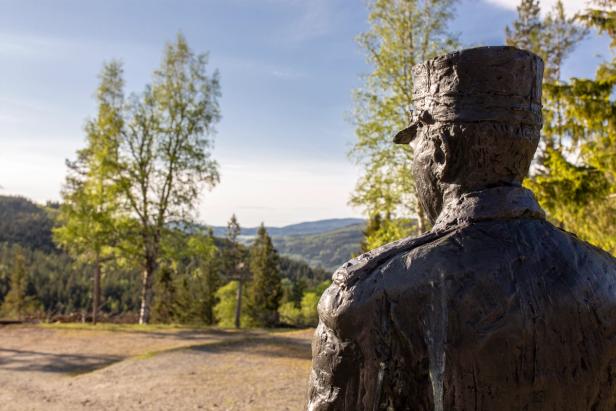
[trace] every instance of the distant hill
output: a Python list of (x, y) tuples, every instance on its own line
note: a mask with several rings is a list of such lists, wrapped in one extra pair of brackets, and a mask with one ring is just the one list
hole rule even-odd
[[(320, 267), (330, 273), (360, 251), (360, 245), (363, 238), (363, 231), (365, 224), (365, 220), (357, 218), (338, 218), (299, 223), (280, 227), (266, 227), (280, 255), (296, 260), (306, 261), (311, 267)], [(246, 245), (251, 245), (258, 227), (242, 228), (240, 241)], [(226, 227), (212, 227), (215, 236), (223, 238), (226, 234)]]
[(360, 252), (360, 246), (363, 236), (364, 223), (349, 225), (329, 231), (316, 234), (285, 236), (273, 236), (272, 238), (275, 246), (281, 255), (296, 259), (301, 259), (307, 262), (311, 266), (316, 267), (320, 266), (331, 273), (342, 264), (356, 254)]
[[(275, 237), (297, 235), (317, 234), (335, 230), (341, 228), (364, 223), (364, 219), (354, 218), (339, 218), (337, 219), (327, 219), (315, 221), (298, 223), (281, 227), (266, 227), (270, 236)], [(225, 237), (227, 229), (226, 226), (213, 226), (214, 235), (218, 237)], [(258, 227), (242, 228), (241, 235), (246, 237), (255, 236), (257, 231)]]
[(53, 242), (51, 230), (54, 224), (53, 217), (53, 208), (40, 206), (23, 197), (13, 196), (0, 196), (0, 243), (15, 243), (27, 248), (41, 250), (48, 252), (57, 250)]
[[(328, 276), (340, 265), (359, 252), (365, 220), (354, 218), (340, 218), (306, 222), (280, 227), (267, 227), (268, 231), (276, 247), (281, 255), (296, 261), (302, 261), (315, 269), (320, 267), (328, 272)], [(57, 205), (40, 206), (23, 197), (11, 196), (0, 196), (0, 243), (16, 243), (33, 250), (41, 250), (47, 252), (58, 251), (52, 239), (51, 230), (54, 224), (54, 217)], [(256, 227), (242, 229), (241, 241), (248, 246), (256, 234)], [(226, 234), (226, 227), (213, 227), (215, 237), (224, 238)], [(300, 271), (299, 265), (292, 267), (291, 271)], [(313, 275), (320, 277), (318, 270)], [(179, 229), (190, 230), (186, 227), (180, 228), (178, 224)]]

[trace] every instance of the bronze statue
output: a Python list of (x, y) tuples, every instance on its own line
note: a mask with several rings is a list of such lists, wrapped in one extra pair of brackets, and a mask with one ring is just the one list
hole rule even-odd
[(416, 178), (420, 202), (434, 224), (432, 231), (421, 236), (397, 241), (352, 259), (334, 273), (332, 286), (324, 293), (319, 304), (320, 322), (313, 341), (313, 355), (308, 410), (486, 410), (556, 410), (561, 411), (616, 410), (616, 259), (548, 222), (531, 192), (521, 186), (538, 144), (542, 123), (540, 99), (543, 63), (535, 54), (510, 47), (480, 47), (441, 56), (414, 67), (415, 122), (396, 136), (395, 143), (414, 143), (413, 172)]

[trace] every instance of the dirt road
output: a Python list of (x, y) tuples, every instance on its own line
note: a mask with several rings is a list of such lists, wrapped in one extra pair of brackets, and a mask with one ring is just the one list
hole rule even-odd
[(310, 341), (312, 330), (279, 332), (206, 329), (170, 329), (136, 330), (60, 329), (37, 326), (12, 326), (0, 327), (0, 410), (234, 410), (302, 410), (310, 362)]

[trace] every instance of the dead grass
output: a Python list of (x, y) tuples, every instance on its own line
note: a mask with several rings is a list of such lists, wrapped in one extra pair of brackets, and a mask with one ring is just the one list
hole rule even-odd
[(313, 330), (228, 330), (213, 328), (189, 328), (176, 326), (103, 324), (94, 326), (83, 324), (44, 324), (0, 327), (0, 405), (0, 409), (70, 410), (75, 409), (161, 409), (266, 410), (302, 409), (310, 363), (310, 340)]

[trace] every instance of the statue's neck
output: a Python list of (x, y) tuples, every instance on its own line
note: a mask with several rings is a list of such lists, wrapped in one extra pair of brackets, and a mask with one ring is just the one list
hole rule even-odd
[(446, 190), (444, 197), (444, 205), (434, 225), (433, 230), (440, 230), (455, 225), (478, 221), (521, 218), (545, 218), (545, 213), (540, 207), (531, 191), (519, 186), (500, 186), (476, 191), (461, 193), (456, 193), (456, 189)]

